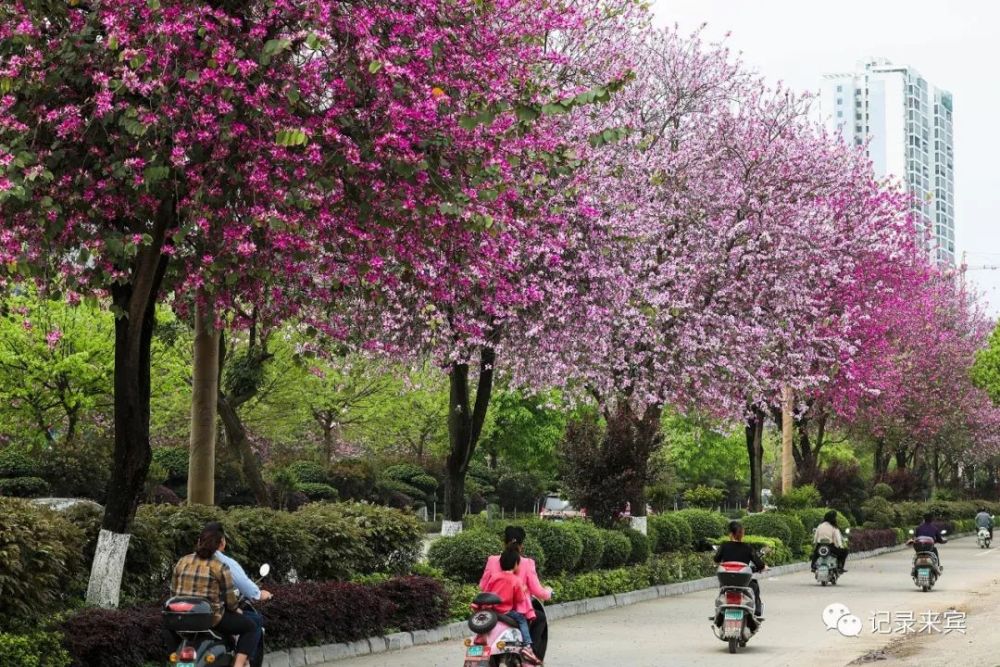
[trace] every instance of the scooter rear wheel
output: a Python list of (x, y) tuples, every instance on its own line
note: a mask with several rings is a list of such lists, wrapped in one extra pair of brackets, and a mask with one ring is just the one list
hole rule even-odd
[(728, 641), (728, 645), (730, 654), (735, 654), (739, 645), (739, 640), (736, 638), (730, 638)]

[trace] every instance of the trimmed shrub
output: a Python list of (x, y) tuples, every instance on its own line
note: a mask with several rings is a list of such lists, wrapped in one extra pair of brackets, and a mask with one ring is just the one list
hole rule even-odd
[(270, 579), (280, 582), (285, 581), (293, 568), (300, 573), (304, 570), (316, 546), (317, 538), (302, 528), (292, 514), (267, 508), (244, 507), (231, 509), (227, 514), (227, 522), (240, 536), (245, 546), (245, 559), (239, 561), (252, 578), (261, 565), (267, 563), (271, 565)]
[(168, 483), (176, 484), (184, 481), (188, 478), (189, 452), (187, 448), (181, 447), (160, 447), (152, 450), (153, 462), (161, 466), (166, 470)]
[(105, 609), (89, 608), (81, 610), (64, 621), (60, 628), (64, 636), (64, 644), (76, 667), (137, 667), (150, 662), (161, 663), (167, 654), (164, 636), (162, 632), (162, 614), (158, 605), (125, 609)]
[(581, 555), (576, 566), (576, 571), (586, 571), (595, 569), (600, 565), (603, 555), (604, 545), (599, 530), (591, 524), (583, 521), (571, 521), (564, 524), (580, 538), (582, 545)]
[(848, 546), (850, 553), (868, 551), (878, 548), (893, 546), (900, 543), (899, 536), (895, 529), (888, 528), (884, 529), (878, 528), (863, 528), (859, 529), (853, 529), (848, 540)]
[[(357, 571), (363, 573), (379, 572), (402, 573), (409, 571), (421, 554), (424, 534), (419, 521), (414, 515), (394, 509), (381, 506), (361, 503), (323, 504), (323, 512), (328, 516), (335, 516), (351, 522), (361, 531), (367, 550), (371, 555), (371, 561), (362, 564)], [(310, 505), (302, 509), (300, 513), (314, 506)]]
[(495, 534), (482, 530), (467, 530), (454, 536), (438, 538), (430, 545), (428, 560), (430, 565), (443, 571), (447, 577), (468, 583), (479, 583), (485, 564), (489, 556), (499, 552), (502, 544)]
[(3, 556), (0, 571), (0, 626), (7, 630), (15, 630), (34, 623), (64, 607), (69, 598), (79, 593), (78, 587), (83, 579), (84, 564), (81, 555), (85, 540), (82, 531), (57, 513), (19, 499), (0, 498), (0, 552)]
[(872, 492), (874, 496), (887, 499), (892, 498), (895, 493), (893, 487), (884, 482), (879, 482), (874, 485)]
[(29, 456), (24, 452), (11, 447), (0, 451), (0, 477), (5, 478), (32, 477), (41, 477), (43, 473), (43, 467), (41, 462)]
[(653, 550), (657, 553), (676, 551), (690, 546), (693, 540), (692, 529), (683, 517), (670, 513), (649, 516), (648, 522), (655, 533), (655, 539), (653, 543)]
[(376, 493), (381, 502), (390, 506), (401, 509), (414, 506), (416, 499), (421, 499), (425, 496), (419, 489), (405, 482), (389, 479), (379, 479), (375, 485)]
[(298, 486), (298, 491), (304, 494), (310, 501), (334, 501), (338, 499), (339, 494), (335, 488), (325, 483), (300, 482)]
[(61, 634), (37, 632), (32, 634), (22, 635), (0, 633), (0, 665), (7, 665), (19, 667), (68, 667), (72, 659), (63, 647)]
[(786, 523), (790, 531), (790, 540), (787, 544), (795, 556), (802, 555), (805, 549), (805, 543), (811, 536), (806, 530), (803, 523), (795, 514), (789, 513), (781, 513), (780, 516)]
[(775, 504), (780, 511), (792, 511), (811, 508), (821, 504), (821, 495), (814, 485), (810, 484), (795, 487), (786, 494), (783, 494), (776, 497)]
[(901, 520), (891, 503), (884, 497), (880, 496), (873, 496), (862, 505), (862, 510), (865, 518), (864, 525), (865, 528), (887, 529), (896, 527), (900, 524)]
[(742, 522), (747, 534), (776, 538), (786, 545), (790, 545), (792, 541), (792, 530), (783, 516), (773, 512), (766, 512), (749, 515)]
[(728, 521), (722, 514), (708, 510), (696, 509), (687, 509), (678, 511), (674, 514), (688, 523), (692, 533), (692, 546), (700, 548), (707, 544), (709, 540), (723, 536), (726, 532)]
[(545, 554), (545, 563), (544, 572), (551, 574), (558, 574), (573, 570), (580, 560), (583, 549), (583, 542), (573, 529), (564, 524), (544, 521), (536, 521), (526, 526), (532, 537), (537, 540)]
[(376, 591), (394, 604), (396, 608), (389, 622), (390, 626), (404, 632), (437, 627), (447, 621), (449, 610), (449, 600), (444, 585), (436, 579), (420, 576), (406, 576), (392, 579), (376, 586)]
[(633, 564), (645, 563), (649, 559), (651, 552), (651, 541), (648, 536), (630, 527), (618, 529), (630, 540), (631, 548), (628, 563)]
[(376, 588), (351, 583), (331, 582), (307, 582), (298, 584), (279, 586), (274, 591), (274, 596), (265, 609), (268, 648), (280, 649), (294, 647), (312, 646), (351, 641), (384, 634), (397, 610), (397, 606)]
[(632, 545), (629, 537), (621, 531), (606, 529), (599, 529), (599, 534), (602, 541), (602, 558), (599, 567), (609, 569), (620, 567), (628, 563), (632, 550)]
[(683, 498), (686, 503), (694, 507), (705, 509), (710, 509), (718, 507), (722, 502), (725, 495), (723, 490), (711, 487), (701, 485), (688, 490), (683, 493)]
[(679, 552), (675, 553), (653, 556), (647, 565), (650, 575), (650, 585), (664, 585), (699, 578), (713, 576), (717, 567), (713, 561), (711, 554), (703, 553)]
[(321, 464), (311, 461), (297, 461), (288, 465), (286, 468), (296, 479), (301, 484), (321, 484), (326, 485), (329, 481), (329, 476), (326, 469)]
[(332, 464), (329, 469), (329, 483), (337, 489), (342, 499), (363, 500), (369, 500), (373, 497), (376, 477), (374, 469), (369, 461), (358, 459), (346, 459)]
[(11, 478), (0, 478), (0, 495), (4, 496), (25, 498), (42, 497), (49, 494), (49, 486), (45, 479), (37, 477), (15, 477)]
[(354, 575), (371, 572), (376, 559), (366, 539), (367, 535), (357, 520), (341, 511), (336, 504), (320, 503), (309, 503), (292, 515), (293, 524), (300, 530), (312, 535), (315, 541), (307, 561), (303, 563), (298, 571), (300, 577), (312, 580), (345, 580)]

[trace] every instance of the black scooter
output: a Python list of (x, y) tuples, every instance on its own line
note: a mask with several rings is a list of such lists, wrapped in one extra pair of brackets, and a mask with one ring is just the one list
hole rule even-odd
[[(171, 665), (178, 667), (231, 667), (235, 660), (235, 644), (232, 637), (220, 635), (213, 631), (213, 614), (211, 605), (206, 599), (197, 597), (177, 596), (167, 600), (162, 611), (165, 628), (178, 638), (180, 642), (169, 659)], [(264, 629), (254, 658), (250, 663), (251, 667), (262, 667), (264, 652)], [(251, 601), (241, 597), (240, 604), (242, 609), (254, 610)], [(260, 567), (260, 582), (270, 571), (270, 566), (266, 563)]]

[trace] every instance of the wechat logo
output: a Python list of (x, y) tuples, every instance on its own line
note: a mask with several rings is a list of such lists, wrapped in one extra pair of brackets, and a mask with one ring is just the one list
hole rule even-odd
[(827, 630), (836, 629), (842, 636), (849, 637), (856, 637), (861, 635), (863, 625), (861, 620), (858, 616), (851, 614), (847, 606), (841, 603), (834, 603), (827, 606), (822, 613), (822, 618)]

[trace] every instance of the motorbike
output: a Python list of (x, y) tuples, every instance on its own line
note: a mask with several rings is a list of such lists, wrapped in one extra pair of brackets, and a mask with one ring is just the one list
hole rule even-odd
[[(233, 637), (220, 635), (213, 631), (213, 611), (210, 603), (202, 597), (176, 596), (165, 601), (162, 612), (165, 628), (179, 638), (179, 642), (169, 659), (170, 664), (176, 667), (231, 667), (235, 660), (235, 643)], [(262, 667), (264, 651), (263, 628), (262, 637), (253, 660), (249, 663), (251, 667)], [(257, 583), (270, 572), (270, 564), (263, 564), (259, 570), (260, 578)], [(251, 601), (241, 597), (240, 606), (245, 610), (254, 610)]]
[[(924, 592), (930, 591), (941, 574), (941, 567), (935, 549), (935, 542), (933, 538), (921, 536), (911, 540), (915, 551), (912, 564), (911, 576), (916, 586)], [(942, 536), (946, 535), (948, 531), (941, 531)], [(911, 530), (911, 535), (915, 532)]]
[[(836, 585), (838, 579), (841, 575), (838, 558), (834, 553), (832, 547), (832, 543), (828, 540), (824, 539), (819, 542), (817, 548), (817, 554), (815, 574), (816, 581), (823, 586), (832, 585)], [(849, 527), (845, 532), (846, 537), (851, 533)], [(845, 540), (844, 548), (847, 548), (846, 539)]]
[(503, 601), (495, 594), (483, 592), (476, 595), (471, 605), (472, 612), (467, 623), (474, 636), (465, 639), (465, 659), (462, 667), (521, 667), (530, 663), (522, 657), (521, 652), (528, 644), (524, 642), (516, 620), (496, 611), (496, 607)]
[(977, 541), (979, 547), (985, 549), (990, 547), (991, 541), (990, 532), (989, 528), (984, 527), (980, 527), (977, 532)]
[(717, 576), (720, 586), (719, 593), (715, 601), (715, 613), (711, 618), (713, 631), (717, 638), (728, 644), (729, 652), (735, 654), (738, 648), (744, 647), (748, 642), (760, 629), (762, 621), (755, 613), (756, 598), (750, 584), (754, 574), (754, 569), (751, 565), (741, 562), (721, 562), (717, 570)]

